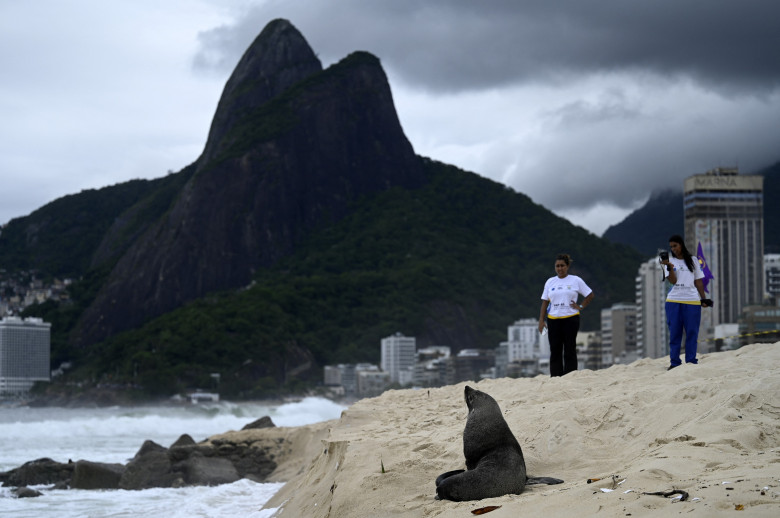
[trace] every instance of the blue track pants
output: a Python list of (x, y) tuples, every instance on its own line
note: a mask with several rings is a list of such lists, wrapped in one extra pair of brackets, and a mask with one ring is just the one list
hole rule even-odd
[(685, 362), (696, 364), (697, 345), (701, 315), (701, 306), (667, 301), (665, 304), (665, 308), (670, 335), (670, 354), (671, 366), (679, 366), (681, 362), (680, 356), (683, 331), (685, 332)]

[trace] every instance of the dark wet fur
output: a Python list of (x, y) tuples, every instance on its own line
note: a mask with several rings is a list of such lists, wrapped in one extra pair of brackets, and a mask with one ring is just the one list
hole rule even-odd
[(436, 480), (437, 499), (447, 499), (456, 501), (477, 500), (485, 498), (521, 493), (526, 484), (560, 484), (562, 480), (549, 477), (527, 477), (525, 464), (521, 448), (506, 422), (496, 401), (487, 394), (467, 386), (464, 392), (469, 412), (463, 436), (466, 470), (455, 470), (446, 472), (438, 476)]

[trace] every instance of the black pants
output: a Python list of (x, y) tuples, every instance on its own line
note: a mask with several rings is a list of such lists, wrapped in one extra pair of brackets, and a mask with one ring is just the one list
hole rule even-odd
[(571, 317), (556, 319), (548, 318), (547, 322), (550, 347), (550, 376), (562, 376), (570, 372), (577, 370), (578, 366), (576, 350), (576, 339), (579, 328), (580, 320), (579, 314)]

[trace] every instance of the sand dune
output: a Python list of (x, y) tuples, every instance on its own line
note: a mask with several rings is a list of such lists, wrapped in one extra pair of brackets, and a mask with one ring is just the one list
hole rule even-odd
[[(700, 356), (700, 363), (666, 371), (668, 359), (645, 360), (600, 371), (579, 371), (562, 378), (498, 379), (432, 389), (390, 391), (376, 398), (359, 401), (344, 412), (341, 418), (311, 430), (326, 438), (312, 459), (310, 445), (291, 457), (302, 468), (267, 505), (280, 517), (336, 517), (340, 518), (470, 516), (472, 510), (488, 506), (501, 506), (488, 517), (542, 516), (546, 518), (581, 516), (730, 516), (742, 509), (745, 516), (780, 516), (780, 343), (746, 346), (738, 350)], [(564, 485), (528, 486), (522, 494), (461, 503), (435, 500), (435, 476), (445, 471), (463, 468), (462, 434), (467, 412), (462, 390), (468, 384), (495, 397), (522, 447), (530, 476), (551, 476), (565, 479)], [(676, 490), (688, 492), (688, 501), (642, 493)]]

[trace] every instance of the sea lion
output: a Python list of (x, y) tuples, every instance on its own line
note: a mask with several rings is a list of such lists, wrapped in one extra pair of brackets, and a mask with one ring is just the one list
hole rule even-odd
[(435, 481), (437, 498), (458, 501), (477, 500), (509, 494), (520, 494), (527, 484), (560, 484), (563, 480), (547, 477), (528, 477), (521, 447), (507, 424), (497, 402), (489, 395), (466, 385), (464, 393), (466, 402), (469, 411), (463, 435), (463, 446), (467, 469), (450, 471), (441, 474)]

